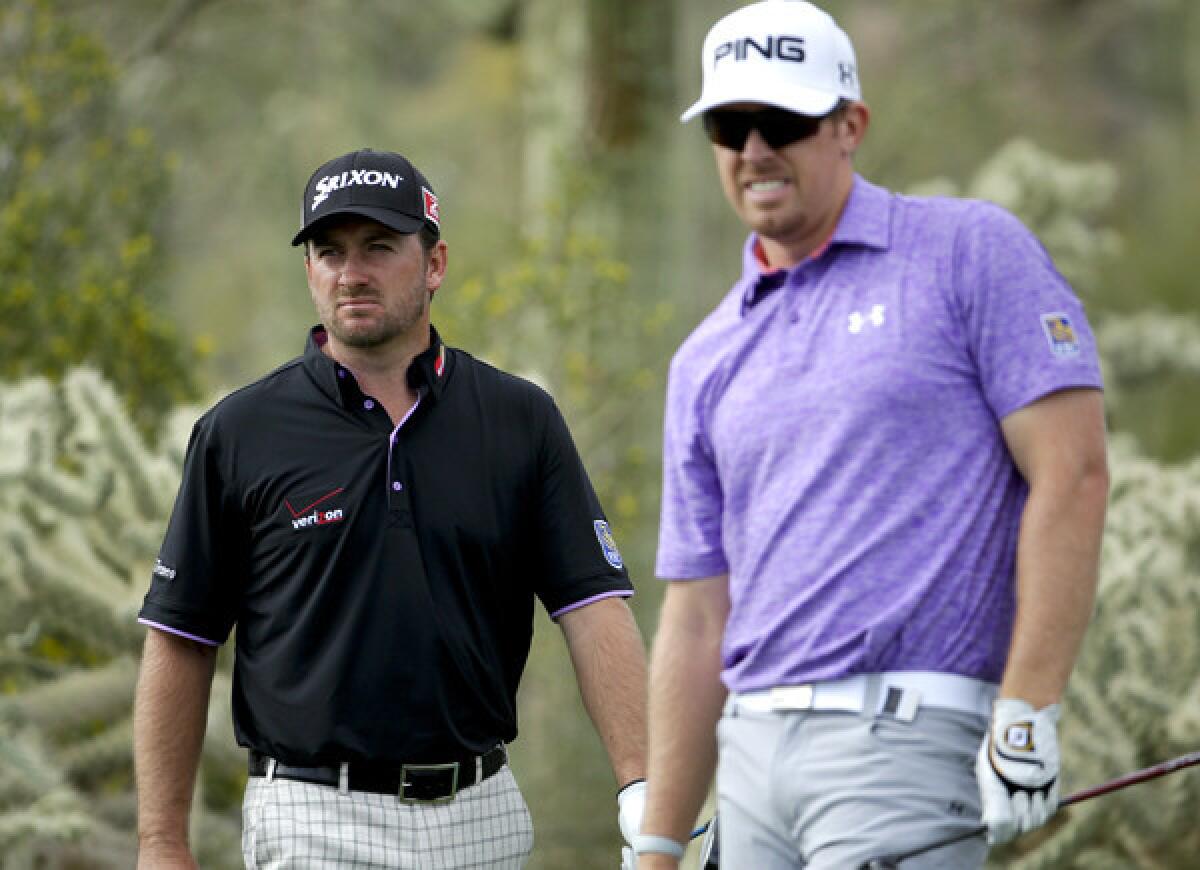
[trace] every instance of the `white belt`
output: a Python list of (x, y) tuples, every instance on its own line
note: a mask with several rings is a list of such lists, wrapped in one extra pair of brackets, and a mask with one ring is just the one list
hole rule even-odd
[(792, 711), (836, 711), (862, 713), (870, 702), (876, 714), (888, 714), (905, 721), (910, 721), (922, 705), (978, 714), (988, 719), (998, 688), (997, 684), (959, 675), (925, 671), (889, 671), (809, 684), (782, 686), (764, 690), (730, 694), (731, 708), (762, 713)]

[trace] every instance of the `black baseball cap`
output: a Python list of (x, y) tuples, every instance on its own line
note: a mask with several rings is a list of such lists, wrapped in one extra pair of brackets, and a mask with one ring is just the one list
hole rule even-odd
[(390, 152), (361, 149), (332, 159), (318, 168), (307, 182), (302, 203), (302, 227), (292, 240), (292, 246), (301, 244), (308, 238), (316, 224), (332, 215), (353, 214), (370, 218), (400, 233), (415, 233), (424, 225), (440, 237), (438, 201), (428, 180), (402, 155)]

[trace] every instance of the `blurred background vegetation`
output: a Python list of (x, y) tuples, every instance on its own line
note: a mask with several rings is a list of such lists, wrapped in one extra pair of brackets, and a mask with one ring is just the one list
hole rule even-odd
[[(107, 509), (113, 493), (149, 491), (172, 474), (188, 408), (297, 354), (313, 317), (297, 251), (289, 247), (307, 174), (328, 157), (363, 145), (403, 151), (430, 177), (440, 197), (451, 272), (433, 314), (447, 341), (536, 380), (554, 393), (579, 441), (639, 590), (633, 607), (649, 639), (662, 593), (653, 575), (663, 377), (672, 351), (736, 278), (743, 231), (722, 200), (701, 131), (676, 119), (699, 91), (699, 46), (710, 23), (740, 3), (714, 0), (4, 0), (0, 4), (0, 378), (13, 385), (0, 405), (0, 504), (9, 515), (0, 527), (0, 620), (7, 642), (0, 660), (0, 852), (33, 862), (53, 853), (63, 866), (111, 866), (77, 842), (98, 824), (71, 794), (108, 794), (101, 842), (116, 867), (129, 842), (126, 696), (138, 639), (119, 626), (136, 610), (168, 506), (143, 493), (126, 517)], [(830, 0), (825, 4), (853, 37), (873, 125), (857, 162), (864, 175), (895, 189), (948, 189), (1003, 199), (1043, 235), (1110, 343), (1110, 424), (1142, 469), (1128, 488), (1147, 503), (1193, 479), (1200, 434), (1195, 254), (1200, 201), (1200, 5), (1190, 0)], [(559, 633), (543, 618), (521, 697), (522, 733), (513, 755), (537, 825), (534, 867), (613, 867), (618, 857), (612, 782), (580, 707)], [(236, 819), (235, 755), (211, 748), (204, 822), (216, 867)], [(1178, 563), (1155, 567), (1168, 586), (1200, 571), (1194, 503), (1179, 501)], [(1198, 736), (1187, 720), (1160, 741), (1113, 758), (1106, 776)], [(1103, 683), (1130, 661), (1160, 661), (1147, 653), (1098, 659), (1096, 680)], [(37, 551), (68, 554), (80, 576), (58, 576)], [(62, 702), (89, 690), (110, 700), (96, 707)], [(1146, 565), (1113, 557), (1135, 586)], [(209, 730), (228, 742), (225, 706)], [(1179, 600), (1164, 592), (1163, 612), (1179, 614)], [(1171, 691), (1197, 694), (1180, 675)], [(1104, 838), (1106, 827), (1093, 820), (1087, 836)]]

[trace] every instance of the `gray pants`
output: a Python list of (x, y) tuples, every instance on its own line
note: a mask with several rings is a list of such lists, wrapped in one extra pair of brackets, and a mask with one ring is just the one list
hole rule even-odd
[(460, 791), (453, 801), (443, 804), (406, 804), (389, 795), (352, 791), (277, 778), (250, 777), (243, 805), (243, 854), (247, 870), (460, 870), (467, 868), (518, 870), (525, 865), (533, 845), (531, 814), (507, 765), (489, 779)]
[[(718, 726), (719, 760), (717, 783), (721, 870), (854, 870), (869, 860), (914, 849), (978, 825), (982, 809), (973, 766), (988, 724), (984, 716), (926, 706), (909, 723), (890, 716), (822, 711), (755, 712), (737, 708), (732, 697)], [(968, 870), (982, 866), (988, 852), (984, 838), (978, 837), (904, 861), (902, 870)]]

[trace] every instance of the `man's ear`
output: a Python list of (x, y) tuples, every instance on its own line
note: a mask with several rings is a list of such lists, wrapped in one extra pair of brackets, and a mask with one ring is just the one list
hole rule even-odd
[(434, 246), (428, 253), (426, 265), (426, 286), (431, 299), (443, 283), (446, 273), (448, 262), (448, 246), (444, 240), (439, 239)]
[(862, 101), (852, 101), (842, 112), (838, 125), (838, 135), (841, 142), (843, 154), (848, 157), (855, 153), (865, 137), (870, 123), (870, 108)]

